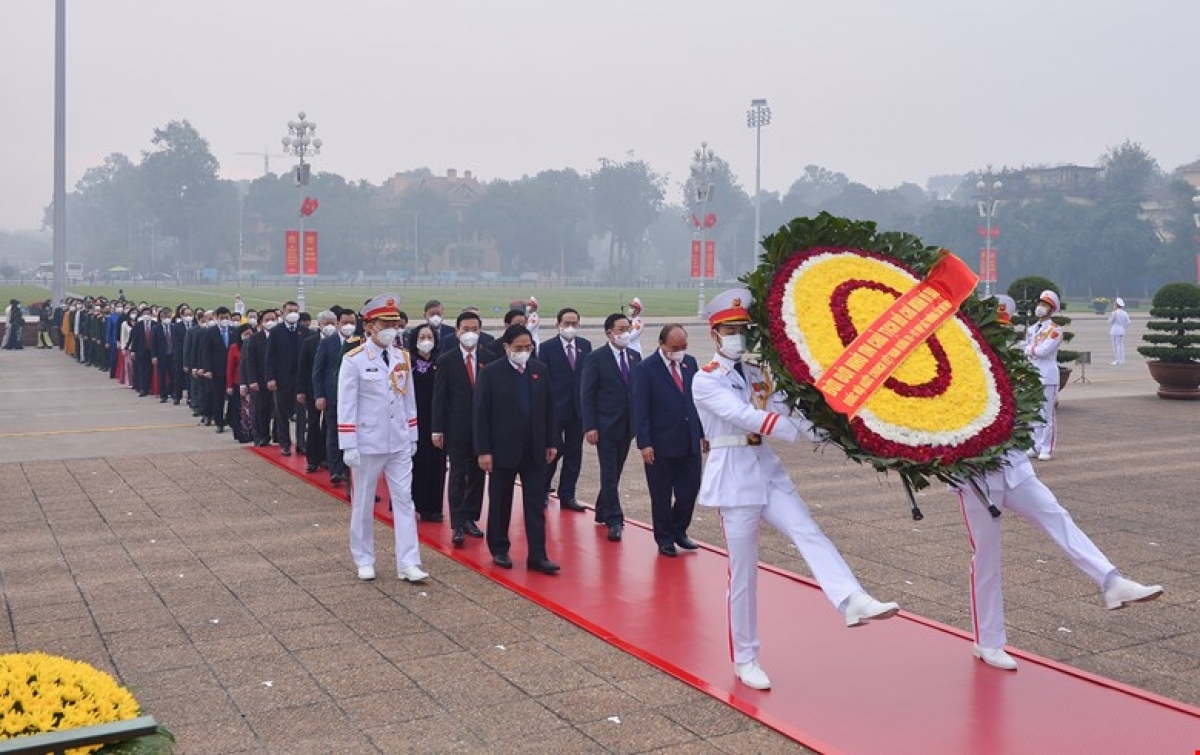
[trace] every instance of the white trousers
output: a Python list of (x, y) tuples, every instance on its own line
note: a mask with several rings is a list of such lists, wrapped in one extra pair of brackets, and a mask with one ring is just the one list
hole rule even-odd
[(1114, 361), (1118, 364), (1123, 364), (1125, 361), (1124, 334), (1111, 334), (1111, 339), (1114, 352)]
[[(1001, 574), (1001, 524), (1004, 517), (993, 518), (972, 488), (958, 491), (960, 503), (973, 553), (971, 568), (971, 609), (976, 643), (985, 648), (1002, 648), (1006, 643)], [(1035, 477), (1029, 477), (1014, 488), (1002, 491), (988, 490), (993, 502), (1001, 510), (1014, 514), (1046, 534), (1071, 560), (1075, 565), (1102, 588), (1115, 567), (1073, 520), (1048, 487)]]
[(761, 506), (720, 507), (720, 512), (729, 560), (728, 614), (731, 652), (735, 663), (748, 663), (758, 658), (760, 642), (757, 620), (758, 543), (760, 521), (765, 521), (788, 536), (798, 549), (827, 598), (837, 608), (852, 594), (861, 590), (861, 586), (834, 545), (819, 528), (801, 497), (796, 492), (785, 492), (768, 485), (767, 503)]
[(361, 464), (352, 471), (353, 482), (350, 530), (350, 549), (357, 567), (374, 566), (375, 560), (373, 527), (374, 523), (375, 494), (380, 473), (384, 475), (391, 500), (394, 520), (395, 548), (398, 572), (409, 566), (421, 565), (413, 500), (411, 491), (412, 475), (411, 457), (406, 451), (393, 454), (361, 454)]
[(1041, 421), (1032, 423), (1031, 427), (1034, 443), (1034, 450), (1039, 454), (1052, 454), (1054, 449), (1056, 434), (1056, 417), (1057, 395), (1059, 386), (1055, 385), (1043, 385), (1044, 397), (1041, 412)]

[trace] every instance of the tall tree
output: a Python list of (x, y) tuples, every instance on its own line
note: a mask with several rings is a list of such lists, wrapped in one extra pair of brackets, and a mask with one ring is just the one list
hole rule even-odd
[(611, 283), (626, 283), (634, 281), (638, 274), (636, 263), (637, 252), (644, 242), (647, 231), (660, 212), (664, 202), (666, 178), (657, 173), (643, 160), (629, 160), (623, 163), (601, 158), (599, 168), (590, 175), (596, 231), (602, 236), (607, 234), (609, 239), (608, 272)]

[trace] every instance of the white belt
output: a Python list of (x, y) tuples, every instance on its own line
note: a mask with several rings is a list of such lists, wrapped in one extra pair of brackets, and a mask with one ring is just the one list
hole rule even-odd
[(709, 449), (750, 446), (746, 434), (741, 435), (733, 435), (719, 436), (708, 439)]

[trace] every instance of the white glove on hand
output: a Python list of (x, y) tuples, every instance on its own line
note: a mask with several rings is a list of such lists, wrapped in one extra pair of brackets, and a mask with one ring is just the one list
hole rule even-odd
[(343, 461), (348, 467), (355, 468), (359, 467), (362, 463), (361, 454), (357, 448), (343, 450)]
[(800, 433), (814, 443), (821, 443), (829, 440), (830, 436), (828, 432), (818, 427), (806, 418), (796, 418), (796, 423)]

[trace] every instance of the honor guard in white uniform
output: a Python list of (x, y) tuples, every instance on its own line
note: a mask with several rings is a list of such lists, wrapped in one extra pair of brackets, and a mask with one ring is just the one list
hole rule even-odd
[(528, 302), (525, 307), (526, 315), (526, 322), (525, 327), (530, 333), (532, 338), (535, 355), (540, 345), (540, 315), (538, 314), (539, 304), (535, 296), (530, 296)]
[(643, 310), (643, 304), (639, 297), (634, 297), (629, 303), (630, 335), (630, 340), (627, 348), (631, 349), (640, 355), (643, 353), (640, 341), (643, 332), (644, 324), (640, 315)]
[(803, 436), (818, 442), (824, 437), (807, 419), (793, 416), (760, 368), (743, 362), (750, 292), (737, 288), (716, 296), (705, 310), (718, 351), (711, 362), (699, 370), (693, 384), (693, 396), (710, 449), (703, 472), (698, 504), (719, 508), (729, 556), (729, 620), (734, 669), (741, 683), (756, 689), (770, 689), (770, 679), (758, 663), (760, 641), (757, 623), (758, 541), (760, 522), (764, 520), (791, 538), (830, 602), (842, 613), (848, 626), (857, 626), (869, 620), (890, 618), (898, 612), (898, 604), (879, 602), (865, 592), (834, 545), (819, 528), (776, 455), (763, 441), (764, 435), (792, 442)]
[(1026, 329), (1024, 350), (1027, 357), (1039, 373), (1044, 391), (1043, 404), (1041, 414), (1042, 422), (1033, 427), (1034, 446), (1027, 454), (1032, 457), (1036, 455), (1039, 460), (1049, 460), (1054, 449), (1056, 430), (1056, 410), (1060, 376), (1057, 361), (1057, 353), (1062, 341), (1062, 328), (1052, 321), (1051, 316), (1060, 309), (1060, 299), (1053, 290), (1045, 290), (1040, 295), (1035, 310), (1037, 321)]
[(346, 465), (353, 469), (353, 486), (351, 500), (350, 548), (361, 580), (375, 579), (375, 558), (373, 533), (375, 490), (380, 474), (384, 474), (392, 504), (397, 567), (400, 579), (415, 582), (428, 578), (421, 565), (412, 492), (412, 460), (418, 441), (418, 418), (407, 351), (394, 346), (400, 323), (397, 294), (383, 294), (368, 301), (362, 310), (366, 338), (362, 344), (345, 354), (339, 370), (337, 401), (338, 442)]

